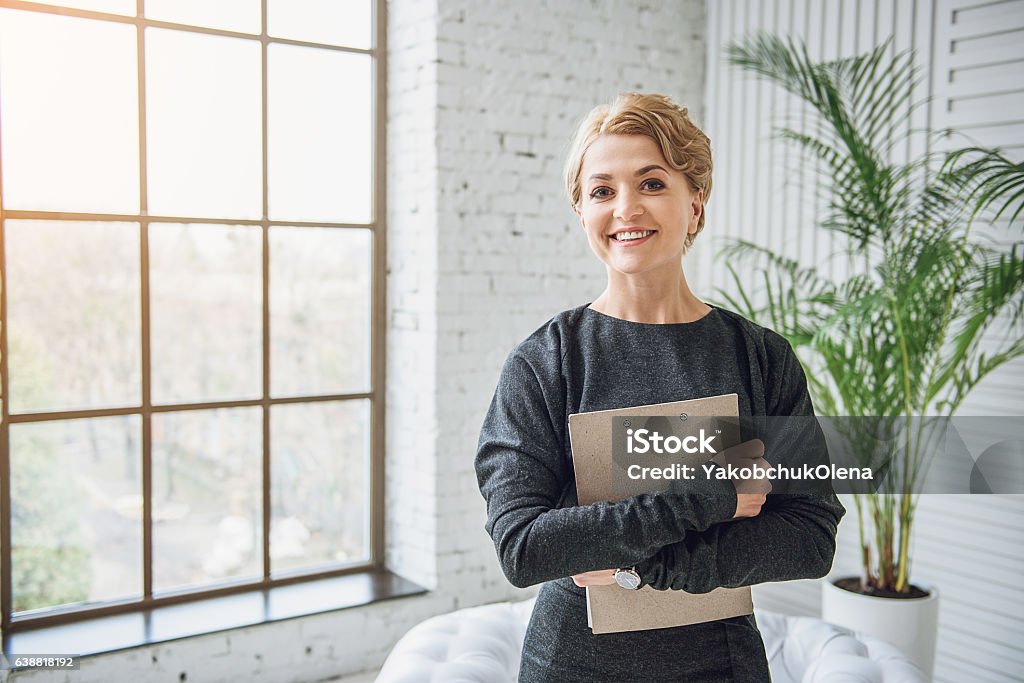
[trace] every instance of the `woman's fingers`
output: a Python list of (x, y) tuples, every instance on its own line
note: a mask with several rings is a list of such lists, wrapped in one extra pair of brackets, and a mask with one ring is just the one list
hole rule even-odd
[(749, 459), (763, 458), (765, 451), (765, 447), (763, 441), (755, 438), (736, 445), (727, 449), (722, 452), (728, 462), (736, 462)]
[(762, 440), (756, 438), (742, 443), (725, 451), (727, 453), (733, 454), (738, 458), (746, 458), (748, 459), (763, 458), (765, 451), (765, 447)]
[(616, 569), (609, 569), (607, 570), (600, 570), (582, 573), (572, 576), (573, 582), (579, 587), (602, 585), (610, 585), (615, 583), (614, 574)]
[(746, 471), (750, 476), (741, 478), (737, 477), (732, 480), (737, 492), (737, 508), (733, 519), (756, 517), (760, 512), (772, 487), (767, 471), (771, 465), (764, 457), (765, 449), (763, 441), (759, 439), (753, 439), (727, 449), (716, 455), (712, 460), (721, 467), (731, 466), (739, 471)]
[(715, 456), (710, 460), (721, 466), (725, 467), (728, 463), (737, 466), (741, 466), (748, 460), (760, 458), (764, 457), (764, 443), (759, 439), (753, 439), (724, 450)]
[(766, 500), (766, 495), (757, 493), (737, 493), (737, 510), (732, 519), (748, 518), (757, 516), (760, 512)]
[(745, 468), (749, 468), (751, 476), (747, 478), (733, 480), (738, 493), (753, 494), (768, 494), (772, 488), (767, 472), (771, 465), (762, 457), (735, 464), (736, 467)]
[(767, 475), (770, 464), (763, 457), (759, 457), (735, 464), (739, 467), (749, 468), (751, 476), (746, 478), (733, 480), (734, 485), (737, 492), (737, 509), (733, 518), (745, 518), (757, 516), (760, 512), (772, 487), (770, 480)]

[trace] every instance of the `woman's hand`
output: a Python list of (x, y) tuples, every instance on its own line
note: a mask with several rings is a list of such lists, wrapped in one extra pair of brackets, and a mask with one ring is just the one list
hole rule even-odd
[(614, 576), (615, 569), (601, 570), (586, 572), (572, 576), (573, 582), (579, 587), (606, 585), (611, 585), (616, 583)]
[(734, 520), (756, 517), (760, 512), (766, 500), (766, 494), (741, 493), (737, 493), (737, 508), (735, 513), (732, 518)]
[[(737, 510), (732, 519), (740, 519), (754, 517), (758, 515), (766, 501), (766, 497), (772, 487), (769, 479), (765, 476), (748, 479), (734, 480), (734, 485), (737, 491)], [(756, 470), (766, 470), (771, 466), (762, 456), (745, 460), (740, 463), (736, 463), (737, 466), (754, 468)]]
[[(758, 516), (772, 487), (770, 481), (766, 476), (743, 479), (734, 479), (733, 483), (737, 492), (737, 510), (731, 519), (742, 519)], [(764, 443), (759, 439), (753, 439), (728, 449), (711, 459), (721, 466), (732, 465), (738, 468), (748, 467), (757, 470), (766, 470), (771, 466), (764, 458)]]

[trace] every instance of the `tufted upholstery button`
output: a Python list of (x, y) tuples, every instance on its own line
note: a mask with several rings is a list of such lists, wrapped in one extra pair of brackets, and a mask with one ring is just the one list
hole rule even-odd
[[(515, 603), (500, 603), (464, 609), (431, 618), (413, 627), (396, 645), (388, 657), (377, 679), (377, 683), (515, 683), (518, 676), (520, 654), (534, 600)], [(893, 646), (879, 639), (853, 633), (818, 619), (807, 617), (792, 617), (757, 609), (755, 615), (766, 646), (773, 683), (926, 683), (925, 676), (913, 663)]]

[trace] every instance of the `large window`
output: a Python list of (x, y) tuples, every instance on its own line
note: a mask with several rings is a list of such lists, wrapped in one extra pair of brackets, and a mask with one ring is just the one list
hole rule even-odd
[(383, 276), (381, 64), (373, 0), (85, 0), (48, 4), (0, 0), (0, 366), (3, 422), (0, 431), (0, 601), (5, 631), (369, 568), (380, 564), (380, 476)]

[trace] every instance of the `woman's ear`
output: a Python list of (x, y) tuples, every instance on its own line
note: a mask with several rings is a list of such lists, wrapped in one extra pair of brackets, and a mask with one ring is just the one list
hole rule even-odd
[(692, 234), (696, 234), (698, 230), (699, 220), (703, 213), (704, 206), (703, 201), (704, 197), (703, 190), (697, 190), (694, 194), (691, 203), (692, 218), (688, 227), (688, 233)]

